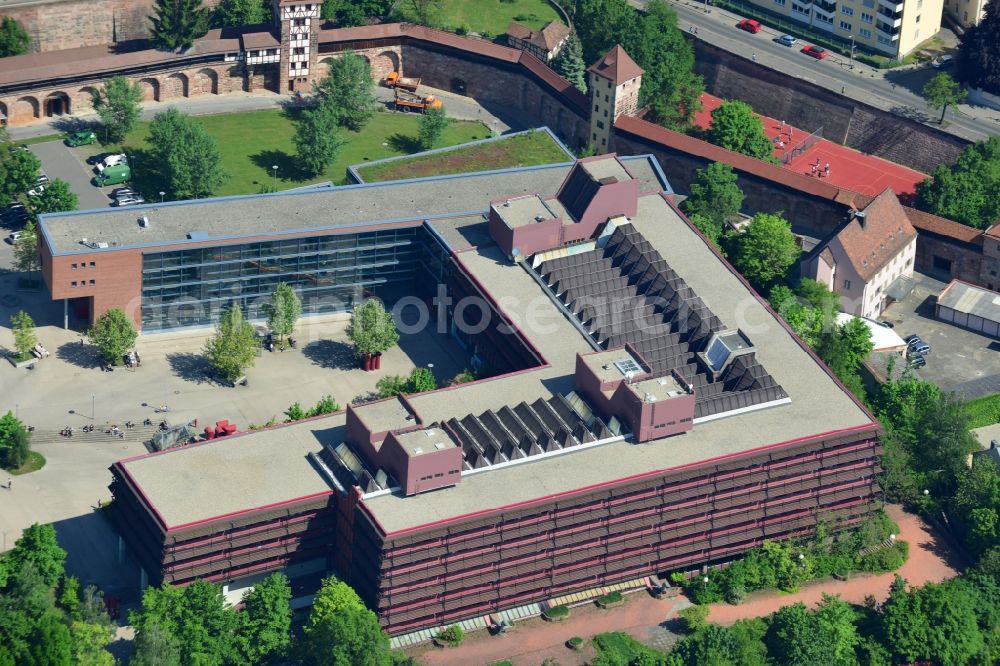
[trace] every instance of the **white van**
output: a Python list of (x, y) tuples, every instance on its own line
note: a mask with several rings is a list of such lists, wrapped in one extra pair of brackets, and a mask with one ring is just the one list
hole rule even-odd
[(127, 156), (124, 154), (115, 154), (107, 157), (102, 161), (97, 164), (95, 168), (98, 174), (103, 173), (104, 170), (109, 167), (118, 165), (127, 164)]

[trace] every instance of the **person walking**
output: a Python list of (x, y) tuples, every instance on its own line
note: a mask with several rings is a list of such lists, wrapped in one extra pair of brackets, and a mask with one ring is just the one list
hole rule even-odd
[(757, 62), (757, 54), (754, 52), (751, 57), (753, 62)]

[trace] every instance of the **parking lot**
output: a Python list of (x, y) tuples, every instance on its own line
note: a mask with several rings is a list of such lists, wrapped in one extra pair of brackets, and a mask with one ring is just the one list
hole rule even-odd
[(960, 393), (969, 398), (1000, 392), (1000, 341), (933, 318), (936, 295), (944, 289), (945, 283), (919, 273), (914, 273), (917, 284), (905, 300), (889, 306), (881, 318), (894, 324), (896, 332), (902, 337), (913, 334), (918, 335), (932, 347), (925, 366), (916, 370), (916, 374), (950, 392)]
[(112, 188), (97, 188), (90, 181), (94, 174), (91, 166), (86, 163), (83, 153), (65, 146), (62, 141), (52, 141), (29, 146), (42, 163), (42, 169), (52, 179), (60, 179), (66, 181), (79, 200), (78, 209), (83, 210), (109, 207), (110, 201), (107, 194)]

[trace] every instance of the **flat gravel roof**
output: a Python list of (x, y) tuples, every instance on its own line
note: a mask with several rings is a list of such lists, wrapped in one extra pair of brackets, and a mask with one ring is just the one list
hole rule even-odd
[[(222, 244), (253, 236), (272, 236), (307, 231), (327, 232), (395, 222), (417, 222), (430, 217), (487, 211), (490, 201), (503, 197), (540, 193), (555, 194), (572, 165), (554, 165), (359, 185), (351, 185), (311, 191), (292, 191), (269, 194), (236, 196), (117, 208), (108, 208), (41, 215), (40, 222), (43, 235), (54, 255), (108, 252), (126, 248), (154, 248), (158, 246), (217, 241)], [(657, 175), (648, 157), (625, 159), (643, 189), (660, 189)], [(82, 244), (82, 238), (91, 243), (106, 243), (108, 248), (95, 248)], [(149, 227), (140, 226), (139, 217), (148, 217)]]
[[(741, 328), (755, 345), (758, 359), (790, 396), (790, 403), (699, 423), (689, 433), (642, 445), (619, 441), (589, 448), (573, 448), (558, 456), (535, 458), (500, 468), (465, 471), (458, 486), (410, 497), (388, 494), (366, 498), (363, 504), (389, 534), (643, 474), (673, 468), (788, 441), (872, 424), (872, 418), (849, 397), (731, 270), (659, 195), (640, 196), (637, 216), (631, 222), (728, 328)], [(332, 490), (305, 456), (321, 450), (324, 441), (336, 447), (345, 437), (345, 415), (341, 414), (121, 462), (121, 465), (170, 528), (292, 501)], [(458, 252), (455, 256), (476, 281), (485, 286), (529, 342), (547, 361), (541, 367), (408, 398), (426, 424), (572, 391), (576, 354), (592, 352), (591, 345), (523, 268), (508, 261), (496, 246), (481, 246)], [(527, 187), (537, 190), (541, 177), (555, 190), (568, 168), (559, 166), (557, 174), (521, 173)], [(460, 225), (448, 223), (446, 234), (452, 242), (464, 239)], [(394, 191), (424, 197), (420, 189)], [(627, 161), (630, 170), (639, 178), (634, 160)], [(478, 204), (485, 208), (490, 197), (483, 195)], [(646, 177), (656, 177), (648, 162)], [(643, 190), (658, 189), (648, 181)], [(284, 196), (271, 199), (289, 204)], [(448, 185), (453, 192), (464, 184)]]
[[(744, 453), (770, 445), (870, 424), (873, 419), (831, 378), (816, 359), (806, 351), (680, 216), (658, 195), (641, 196), (633, 224), (727, 327), (742, 329), (755, 345), (758, 359), (789, 395), (791, 403), (697, 423), (690, 432), (650, 443), (636, 444), (620, 441), (590, 448), (573, 448), (558, 456), (526, 459), (521, 463), (500, 468), (465, 471), (458, 486), (410, 497), (387, 494), (363, 500), (365, 505), (387, 533), (399, 532), (466, 515), (517, 504), (633, 476), (688, 465), (723, 456)], [(574, 365), (569, 362), (572, 339), (558, 332), (554, 335), (533, 335), (529, 329), (525, 334), (535, 343), (567, 347), (564, 353), (554, 355), (547, 373), (564, 379), (559, 390), (571, 389)], [(479, 407), (506, 397), (515, 402), (534, 400), (533, 391), (523, 390), (473, 404), (478, 395), (493, 393), (490, 382), (484, 382), (482, 391), (472, 390), (459, 402), (467, 406), (450, 416), (479, 413)], [(504, 270), (511, 276), (524, 270), (512, 265), (500, 266), (491, 262), (487, 274), (478, 275), (479, 264), (467, 264), (477, 279), (487, 279), (486, 284), (506, 287), (512, 281), (489, 274)], [(533, 381), (521, 382), (525, 389), (533, 388)]]
[(176, 448), (160, 453), (126, 460), (119, 463), (169, 529), (208, 519), (289, 502), (322, 493), (330, 493), (332, 489), (307, 458), (308, 453), (319, 453), (325, 441), (335, 445), (345, 440), (346, 415), (342, 412), (332, 416), (218, 439), (200, 444)]

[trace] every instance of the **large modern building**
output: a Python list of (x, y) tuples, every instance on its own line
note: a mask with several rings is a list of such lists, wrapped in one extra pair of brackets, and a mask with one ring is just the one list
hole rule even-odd
[(222, 302), (242, 301), (244, 286), (250, 292), (263, 278), (291, 280), (302, 293), (437, 293), (429, 310), (466, 349), (471, 363), (491, 367), (492, 377), (444, 389), (353, 406), (336, 414), (121, 461), (112, 466), (113, 518), (149, 581), (184, 584), (201, 577), (218, 581), (233, 598), (267, 572), (283, 568), (303, 595), (326, 572), (334, 572), (355, 587), (391, 634), (400, 635), (492, 613), (529, 612), (567, 595), (638, 583), (648, 575), (723, 562), (766, 540), (808, 535), (819, 519), (843, 528), (865, 519), (878, 495), (879, 426), (679, 212), (654, 159), (602, 156), (573, 163), (439, 178), (43, 217), (47, 269), (66, 293), (85, 288), (96, 303), (127, 301), (147, 327), (167, 326), (173, 316), (163, 299), (187, 298), (193, 320), (208, 321)]

